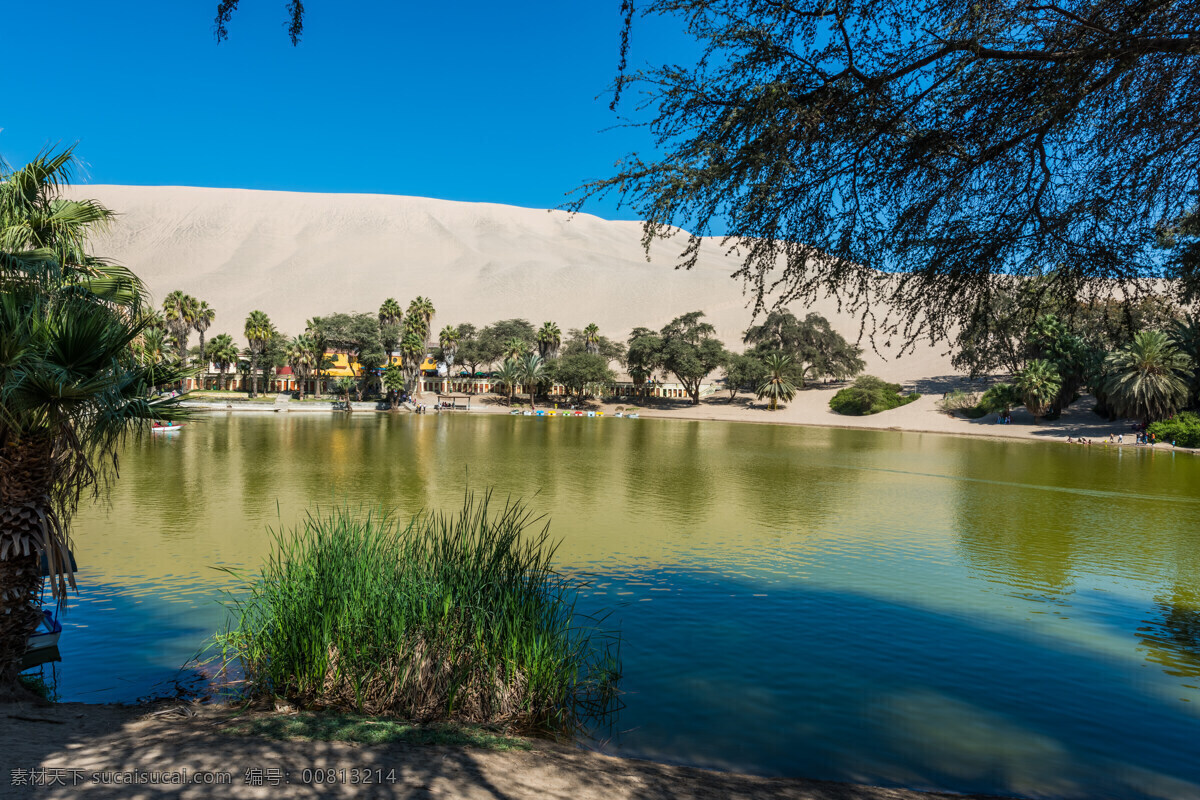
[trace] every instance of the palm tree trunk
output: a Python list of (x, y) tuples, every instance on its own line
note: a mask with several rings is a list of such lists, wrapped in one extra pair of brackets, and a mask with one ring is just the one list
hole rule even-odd
[(52, 511), (49, 493), (53, 477), (53, 439), (47, 435), (27, 436), (16, 442), (9, 442), (0, 451), (0, 594), (0, 698), (22, 696), (16, 680), (20, 670), (19, 662), (27, 647), (28, 638), (36, 628), (41, 616), (38, 605), (41, 574), (40, 551), (27, 546), (28, 540), (43, 541), (43, 521)]

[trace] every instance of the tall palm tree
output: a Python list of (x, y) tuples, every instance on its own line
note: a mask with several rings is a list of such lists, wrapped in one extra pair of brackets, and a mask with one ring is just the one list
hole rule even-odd
[(165, 332), (161, 329), (147, 328), (143, 332), (140, 338), (140, 352), (145, 363), (161, 363), (165, 359), (168, 344)]
[(544, 359), (557, 359), (562, 340), (561, 331), (556, 323), (549, 321), (544, 323), (542, 327), (537, 334), (537, 342), (540, 355)]
[(795, 366), (791, 355), (772, 353), (763, 360), (769, 374), (757, 390), (757, 399), (770, 398), (770, 411), (775, 411), (779, 401), (790, 402), (797, 392), (797, 388), (790, 377)]
[(385, 352), (390, 356), (397, 346), (399, 330), (403, 317), (403, 310), (397, 301), (393, 298), (389, 297), (381, 304), (378, 313), (380, 327), (381, 339)]
[(512, 337), (504, 345), (505, 358), (519, 359), (523, 358), (528, 352), (529, 348), (527, 342), (517, 337)]
[(410, 395), (415, 393), (421, 365), (424, 361), (425, 351), (425, 342), (418, 329), (414, 327), (406, 330), (399, 344), (401, 356), (401, 366), (405, 380), (405, 389)]
[(231, 335), (223, 333), (214, 337), (207, 343), (206, 359), (215, 366), (218, 372), (218, 389), (223, 390), (225, 386), (225, 373), (233, 366), (237, 364), (239, 353)]
[(1188, 400), (1188, 379), (1192, 377), (1191, 358), (1179, 349), (1167, 334), (1159, 331), (1140, 331), (1128, 345), (1108, 356), (1104, 365), (1108, 376), (1106, 387), (1110, 404), (1116, 412), (1124, 416), (1137, 418), (1147, 423), (1170, 416)]
[[(439, 335), (439, 345), (442, 351), (443, 360), (446, 365), (447, 371), (447, 379), (451, 376), (457, 352), (460, 335), (457, 328), (450, 325), (445, 325)], [(443, 381), (443, 390), (445, 390), (445, 381)]]
[(537, 390), (540, 383), (546, 378), (548, 373), (544, 359), (539, 354), (527, 354), (519, 363), (520, 381), (525, 384), (529, 393), (530, 407), (534, 410)]
[(311, 374), (314, 362), (312, 342), (307, 336), (303, 334), (292, 339), (285, 347), (285, 353), (288, 363), (297, 379), (299, 390), (298, 400), (304, 401), (304, 384)]
[(175, 290), (165, 298), (162, 305), (164, 317), (168, 330), (172, 334), (177, 348), (180, 361), (186, 363), (187, 357), (187, 343), (188, 335), (193, 327), (198, 302), (194, 298), (179, 290)]
[(204, 359), (205, 349), (205, 334), (215, 319), (215, 310), (210, 307), (205, 301), (197, 301), (194, 309), (192, 325), (199, 335), (199, 344), (202, 361)]
[(1189, 395), (1187, 405), (1194, 406), (1200, 403), (1200, 314), (1191, 313), (1175, 323), (1171, 332), (1172, 338), (1178, 347), (1189, 359), (1192, 377), (1189, 383)]
[(1060, 393), (1062, 380), (1056, 367), (1051, 361), (1043, 359), (1034, 359), (1027, 362), (1024, 368), (1014, 375), (1013, 387), (1022, 398), (1027, 410), (1036, 417), (1045, 414)]
[(399, 403), (399, 393), (405, 386), (405, 378), (402, 367), (394, 365), (389, 365), (384, 369), (381, 381), (383, 386), (387, 390), (391, 410), (397, 410)]
[(594, 323), (589, 323), (583, 331), (585, 347), (587, 352), (594, 355), (599, 354), (599, 327)]
[(381, 325), (385, 325), (398, 326), (401, 322), (403, 315), (403, 311), (398, 302), (393, 298), (388, 297), (381, 305), (378, 314)]
[[(250, 311), (245, 323), (244, 334), (248, 342), (251, 360), (250, 366), (252, 386), (249, 396), (254, 398), (258, 392), (258, 377), (255, 370), (262, 365), (268, 344), (275, 333), (275, 328), (267, 314), (259, 310)], [(265, 365), (263, 371), (263, 377), (265, 382)]]
[(328, 347), (324, 332), (319, 324), (311, 319), (306, 321), (305, 336), (310, 344), (311, 350), (312, 369), (317, 378), (317, 393), (321, 394), (327, 389), (326, 384), (327, 372), (334, 361), (327, 355)]
[(505, 388), (508, 398), (508, 406), (512, 405), (514, 392), (522, 379), (523, 372), (521, 366), (515, 358), (507, 358), (493, 374), (494, 384)]
[(21, 697), (17, 679), (28, 638), (40, 619), (41, 558), (50, 562), (52, 595), (62, 601), (74, 583), (68, 556), (70, 521), (84, 493), (100, 493), (112, 478), (124, 434), (152, 419), (166, 419), (180, 414), (171, 402), (148, 402), (156, 383), (177, 381), (183, 373), (160, 362), (148, 363), (134, 348), (151, 321), (142, 304), (145, 289), (129, 271), (109, 266), (86, 252), (87, 237), (112, 214), (94, 201), (63, 201), (59, 191), (69, 181), (73, 162), (70, 152), (40, 155), (26, 167), (11, 172), (0, 162), (0, 561), (0, 697)]
[(413, 320), (414, 327), (421, 335), (423, 347), (426, 346), (431, 328), (432, 320), (436, 312), (431, 300), (422, 296), (418, 296), (409, 305), (407, 312), (407, 317)]

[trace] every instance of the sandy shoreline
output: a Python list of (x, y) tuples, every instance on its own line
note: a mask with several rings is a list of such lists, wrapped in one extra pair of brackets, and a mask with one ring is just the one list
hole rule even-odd
[[(95, 798), (372, 798), (379, 797), (532, 800), (539, 797), (575, 800), (777, 798), (781, 800), (921, 800), (944, 797), (972, 797), (790, 778), (774, 779), (607, 756), (564, 745), (535, 741), (529, 751), (498, 752), (463, 746), (390, 744), (368, 745), (339, 742), (283, 741), (234, 735), (221, 731), (234, 714), (229, 708), (172, 703), (143, 707), (66, 703), (41, 708), (25, 704), (0, 705), (0, 752), (5, 753), (5, 773), (0, 778), (0, 797), (74, 797), (80, 794)], [(155, 772), (184, 773), (192, 780), (229, 780), (224, 785), (115, 785), (113, 776)], [(64, 785), (30, 786), (16, 783), (38, 769), (62, 780)], [(332, 782), (305, 781), (305, 770), (346, 770)], [(368, 771), (385, 779), (378, 785), (351, 784), (353, 770)]]
[[(920, 399), (903, 407), (867, 417), (842, 416), (829, 409), (829, 401), (839, 386), (822, 386), (805, 389), (790, 403), (771, 412), (750, 395), (741, 394), (731, 402), (726, 391), (702, 398), (698, 407), (685, 400), (637, 399), (638, 418), (735, 422), (823, 428), (853, 429), (1066, 443), (1068, 439), (1090, 438), (1095, 445), (1116, 446), (1108, 437), (1123, 437), (1123, 446), (1135, 447), (1134, 420), (1107, 421), (1093, 413), (1095, 400), (1087, 395), (1074, 402), (1057, 421), (1035, 420), (1023, 407), (1013, 411), (1011, 424), (997, 425), (994, 414), (975, 420), (942, 412), (938, 407), (944, 393), (957, 388), (976, 392), (981, 387), (955, 375), (938, 378), (909, 381), (904, 384), (907, 391), (921, 391)], [(471, 411), (441, 412), (455, 414), (510, 414), (513, 409), (529, 410), (528, 402), (516, 397), (512, 408), (496, 395), (473, 396)], [(215, 402), (195, 405), (201, 411), (245, 413), (269, 413), (274, 410), (270, 404), (225, 403)], [(629, 401), (590, 403), (585, 408), (611, 416), (620, 409), (631, 408)], [(293, 403), (288, 413), (330, 413), (329, 408), (299, 407)], [(1197, 452), (1160, 442), (1153, 448), (1159, 451)], [(435, 395), (429, 394), (416, 398), (430, 407), (426, 413), (434, 414)], [(562, 411), (567, 406), (539, 403), (538, 409)], [(368, 403), (354, 413), (370, 413), (376, 410)]]

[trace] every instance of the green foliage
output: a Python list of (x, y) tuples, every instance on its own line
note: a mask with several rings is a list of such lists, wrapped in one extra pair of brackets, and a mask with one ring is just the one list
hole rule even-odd
[(615, 375), (608, 365), (608, 359), (601, 355), (584, 352), (574, 352), (565, 355), (556, 363), (555, 379), (567, 389), (582, 398), (586, 393), (598, 394), (602, 388), (615, 380)]
[[(179, 381), (190, 372), (135, 344), (159, 321), (144, 304), (144, 287), (131, 272), (88, 253), (88, 237), (113, 214), (95, 201), (66, 199), (62, 196), (74, 162), (70, 149), (58, 154), (44, 153), (14, 172), (0, 160), (0, 460), (5, 505), (25, 510), (8, 516), (0, 531), (0, 559), (23, 559), (41, 551), (53, 564), (61, 564), (68, 546), (69, 522), (83, 495), (101, 493), (115, 475), (118, 455), (127, 434), (143, 427), (149, 421), (183, 417), (175, 402), (154, 400), (156, 386)], [(0, 695), (16, 677), (12, 655), (22, 653), (28, 632), (15, 614), (30, 598), (29, 572), (20, 563), (1, 571), (0, 604), (9, 621), (0, 626)], [(72, 577), (52, 579), (53, 596), (64, 600)]]
[(990, 413), (1006, 414), (1015, 407), (1023, 404), (1023, 399), (1019, 391), (1012, 383), (999, 383), (986, 390), (981, 397), (977, 407), (982, 412), (980, 416)]
[(730, 354), (725, 366), (725, 387), (730, 393), (730, 400), (734, 398), (739, 390), (749, 387), (753, 391), (762, 385), (767, 376), (767, 369), (762, 360), (751, 355), (745, 354)]
[(950, 414), (957, 412), (967, 412), (976, 408), (979, 404), (980, 399), (978, 395), (961, 389), (955, 389), (938, 402), (939, 409)]
[(802, 320), (797, 319), (789, 310), (770, 312), (761, 325), (753, 326), (744, 332), (743, 343), (755, 345), (750, 354), (764, 361), (772, 352), (790, 356), (794, 375), (803, 389), (806, 379), (815, 380), (823, 378), (845, 379), (858, 374), (866, 365), (861, 358), (862, 348), (852, 345), (833, 329), (827, 319), (816, 313), (810, 313)]
[(908, 395), (901, 395), (902, 388), (899, 384), (889, 383), (873, 376), (860, 376), (852, 386), (838, 391), (830, 401), (830, 408), (838, 414), (860, 416), (875, 414), (905, 405), (918, 399), (921, 395), (915, 392)]
[(658, 369), (673, 374), (695, 404), (699, 402), (700, 385), (711, 372), (726, 362), (728, 355), (721, 342), (715, 338), (715, 328), (709, 323), (703, 322), (704, 312), (694, 311), (677, 317), (665, 326), (657, 337), (642, 335), (631, 341), (630, 348), (631, 357), (636, 345), (640, 362), (639, 369), (646, 369), (648, 374)]
[(590, 324), (586, 330), (569, 329), (563, 349), (563, 356), (579, 353), (587, 353), (603, 356), (607, 362), (624, 360), (626, 352), (624, 345), (599, 333), (598, 329), (588, 330), (597, 327)]
[(509, 503), (496, 513), (489, 494), (478, 500), (467, 494), (461, 512), (419, 514), (403, 527), (387, 513), (354, 513), (346, 509), (311, 515), (297, 528), (275, 534), (275, 545), (257, 577), (229, 600), (230, 622), (214, 639), (215, 658), (227, 666), (241, 665), (247, 698), (284, 697), (302, 710), (317, 708), (384, 715), (423, 722), (452, 721), (502, 725), (521, 732), (571, 734), (586, 718), (611, 710), (619, 671), (613, 636), (574, 614), (577, 584), (555, 572), (547, 526), (530, 536), (529, 530), (537, 521), (520, 502)]
[(763, 361), (766, 374), (756, 393), (759, 399), (767, 398), (770, 402), (770, 407), (772, 411), (776, 410), (780, 401), (789, 402), (793, 399), (797, 391), (797, 387), (792, 381), (793, 376), (799, 372), (790, 355), (770, 354)]
[(1174, 442), (1177, 447), (1200, 448), (1200, 415), (1193, 412), (1183, 412), (1170, 419), (1153, 422), (1147, 428), (1147, 432), (1156, 436), (1158, 441), (1166, 443)]
[(1192, 377), (1192, 361), (1165, 333), (1158, 331), (1143, 331), (1136, 334), (1129, 345), (1109, 355), (1105, 363), (1108, 378), (1106, 388), (1112, 408), (1119, 414), (1149, 422), (1170, 416), (1187, 401), (1189, 390), (1188, 380)]
[(1062, 389), (1062, 379), (1055, 365), (1050, 361), (1043, 359), (1032, 359), (1014, 376), (1013, 386), (1028, 411), (1036, 417), (1043, 415), (1052, 409), (1052, 405)]
[(659, 367), (660, 354), (663, 345), (662, 338), (655, 332), (643, 327), (638, 327), (631, 332), (625, 358), (626, 367), (635, 385), (640, 387), (650, 378)]
[(494, 385), (506, 391), (509, 405), (511, 406), (513, 396), (522, 378), (522, 368), (520, 363), (515, 359), (505, 359), (493, 375)]
[(477, 347), (475, 354), (479, 359), (479, 364), (489, 365), (514, 355), (517, 350), (516, 342), (521, 342), (519, 355), (533, 350), (536, 342), (536, 330), (531, 323), (523, 319), (510, 319), (496, 322), (479, 330)]

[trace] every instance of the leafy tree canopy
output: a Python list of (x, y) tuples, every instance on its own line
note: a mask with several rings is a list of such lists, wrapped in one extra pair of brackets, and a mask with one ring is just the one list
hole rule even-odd
[(631, 85), (642, 90), (649, 128), (657, 135), (658, 156), (632, 154), (620, 162), (619, 174), (582, 186), (571, 206), (577, 210), (590, 197), (614, 191), (645, 220), (645, 242), (690, 230), (680, 263), (695, 265), (701, 237), (723, 228), (745, 259), (738, 274), (757, 296), (756, 314), (772, 296), (780, 305), (833, 293), (877, 335), (943, 339), (986, 316), (1004, 276), (1044, 276), (1046, 296), (1067, 304), (1118, 295), (1128, 303), (1152, 291), (1151, 277), (1174, 279), (1174, 289), (1196, 288), (1200, 247), (1188, 249), (1194, 258), (1167, 259), (1153, 246), (1166, 220), (1179, 238), (1195, 233), (1200, 157), (1194, 110), (1200, 103), (1200, 7), (1195, 2), (1083, 1), (1038, 4), (1009, 0), (985, 4), (922, 0), (848, 0), (834, 4), (804, 0), (644, 0), (642, 12), (679, 18), (704, 50), (697, 63), (618, 72), (617, 93)]
[(557, 381), (570, 391), (581, 397), (590, 389), (608, 384), (615, 380), (615, 375), (608, 365), (610, 360), (602, 355), (593, 354), (583, 351), (567, 352), (555, 363), (554, 376)]

